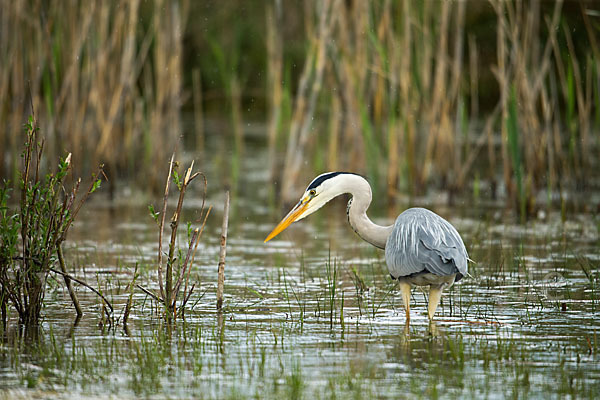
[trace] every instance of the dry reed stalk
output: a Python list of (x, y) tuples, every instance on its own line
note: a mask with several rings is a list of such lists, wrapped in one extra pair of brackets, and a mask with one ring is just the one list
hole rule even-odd
[[(497, 68), (493, 70), (499, 83), (500, 91), (500, 101), (502, 113), (502, 121), (507, 120), (508, 114), (508, 88), (509, 90), (506, 62), (507, 53), (506, 46), (506, 37), (507, 25), (505, 13), (501, 8), (502, 4), (498, 2), (492, 4), (496, 10), (498, 26), (497, 31), (497, 57), (498, 63)], [(508, 152), (506, 144), (508, 141), (506, 127), (502, 123), (501, 136), (501, 151), (503, 167), (503, 175), (504, 183), (507, 189), (509, 197), (514, 197), (514, 189), (512, 183)]]
[[(341, 96), (343, 106), (344, 124), (343, 130), (345, 133), (342, 146), (347, 154), (346, 163), (351, 163), (354, 170), (363, 171), (367, 163), (367, 146), (371, 144), (366, 142), (363, 136), (363, 131), (368, 130), (369, 126), (364, 126), (361, 116), (366, 112), (361, 107), (366, 99), (361, 89), (366, 87), (366, 83), (361, 78), (368, 69), (362, 53), (366, 47), (357, 42), (356, 32), (352, 29), (356, 24), (356, 31), (359, 27), (364, 26), (364, 16), (358, 16), (358, 20), (354, 19), (357, 15), (350, 6), (343, 2), (335, 2), (333, 6), (334, 22), (338, 28), (334, 31), (337, 35), (336, 46), (332, 50), (332, 57), (336, 72), (339, 77), (337, 83)], [(360, 37), (359, 42), (363, 41), (365, 37)]]
[(243, 158), (244, 148), (244, 131), (243, 126), (242, 105), (241, 103), (242, 99), (240, 83), (237, 74), (233, 74), (230, 79), (230, 83), (229, 85), (230, 91), (231, 113), (231, 117), (234, 136), (235, 152), (235, 157), (239, 159)]
[(319, 25), (316, 37), (310, 37), (310, 47), (300, 80), (295, 102), (288, 140), (283, 172), (281, 193), (284, 203), (288, 203), (297, 197), (298, 179), (306, 152), (316, 106), (317, 97), (320, 91), (326, 60), (326, 48), (328, 44), (332, 28), (332, 2), (338, 0), (326, 0), (320, 3)]
[(277, 162), (276, 158), (277, 144), (277, 138), (281, 119), (283, 92), (282, 84), (283, 64), (283, 50), (281, 37), (281, 33), (278, 29), (281, 24), (281, 2), (275, 2), (275, 12), (272, 7), (267, 7), (267, 50), (268, 58), (267, 65), (268, 71), (267, 94), (269, 103), (268, 107), (267, 126), (268, 147), (269, 161), (269, 175), (271, 179), (275, 179), (277, 174)]
[[(378, 124), (386, 131), (387, 153), (387, 193), (389, 202), (393, 202), (396, 197), (400, 172), (400, 140), (402, 136), (402, 116), (404, 105), (398, 104), (399, 93), (402, 89), (393, 71), (398, 71), (410, 63), (410, 54), (403, 57), (396, 57), (395, 51), (397, 47), (389, 38), (393, 36), (392, 7), (392, 2), (387, 0), (382, 11), (383, 15), (378, 26), (378, 41), (386, 46), (387, 58), (380, 60), (376, 59), (378, 64), (385, 75), (378, 74), (377, 93), (378, 103), (385, 104), (385, 114), (387, 125), (382, 120)], [(398, 115), (394, 112), (396, 108)]]
[(402, 128), (399, 122), (396, 122), (388, 128), (388, 148), (387, 181), (387, 195), (388, 201), (392, 202), (395, 200), (397, 193), (397, 187), (399, 171), (399, 151), (400, 149), (399, 142), (402, 132), (401, 133)]
[[(495, 147), (493, 141), (493, 128), (497, 121), (500, 110), (500, 104), (498, 103), (493, 111), (486, 119), (482, 134), (479, 137), (475, 145), (475, 149), (473, 149), (467, 154), (456, 175), (455, 186), (457, 188), (463, 188), (466, 184), (467, 177), (481, 149), (485, 146), (487, 147), (490, 167), (491, 166), (495, 165)], [(490, 182), (495, 182), (495, 169), (490, 168), (489, 173)]]
[[(413, 61), (413, 53), (411, 50), (413, 40), (412, 27), (412, 11), (410, 2), (404, 0), (402, 9), (401, 32), (401, 36), (398, 47), (392, 46), (390, 52), (392, 59), (399, 59), (399, 61), (394, 69), (392, 69), (392, 73), (398, 76), (399, 127), (401, 132), (391, 132), (399, 135), (398, 141), (399, 145), (399, 149), (403, 149), (399, 159), (401, 155), (404, 162), (394, 166), (396, 171), (400, 172), (401, 165), (404, 164), (406, 173), (406, 180), (410, 181), (409, 185), (409, 193), (413, 194), (416, 190), (417, 175), (415, 161), (416, 157), (415, 132), (416, 123), (413, 110), (415, 104), (418, 100), (418, 96), (412, 95), (415, 90), (411, 77), (411, 65)], [(402, 51), (403, 55), (401, 58), (398, 51)], [(389, 183), (391, 184), (397, 184), (397, 180)], [(393, 33), (390, 33), (390, 37), (393, 37)], [(389, 43), (394, 44), (393, 39)], [(390, 149), (391, 152), (396, 149)], [(402, 50), (394, 50), (398, 48)]]
[(545, 88), (541, 92), (541, 109), (544, 126), (543, 130), (545, 134), (545, 148), (547, 159), (547, 166), (548, 174), (547, 179), (548, 183), (547, 185), (550, 191), (554, 190), (556, 188), (557, 178), (558, 178), (557, 173), (554, 147), (553, 142), (555, 134), (553, 123), (553, 111), (557, 106), (553, 103), (554, 97), (552, 99)]
[(335, 171), (339, 169), (339, 149), (341, 117), (341, 102), (338, 95), (334, 95), (332, 98), (330, 118), (329, 117), (328, 140), (329, 142), (327, 154), (327, 169), (330, 171)]
[(470, 118), (473, 120), (477, 120), (479, 113), (479, 89), (478, 84), (479, 80), (478, 61), (478, 53), (476, 41), (474, 35), (469, 35), (468, 41), (469, 63), (469, 73), (470, 105)]
[(444, 151), (447, 150), (448, 144), (445, 138), (444, 131), (444, 127), (442, 127), (443, 109), (447, 92), (446, 84), (447, 80), (446, 74), (448, 61), (447, 60), (447, 48), (450, 12), (450, 2), (442, 2), (441, 14), (441, 18), (437, 43), (435, 70), (433, 80), (433, 90), (431, 100), (431, 106), (427, 113), (429, 128), (429, 134), (427, 138), (426, 150), (423, 169), (423, 176), (424, 180), (428, 180), (432, 172), (433, 165), (432, 164), (435, 148), (440, 148)]
[(224, 208), (221, 237), (220, 244), (220, 250), (218, 268), (218, 276), (216, 296), (217, 300), (216, 306), (217, 310), (222, 310), (224, 291), (225, 271), (226, 247), (228, 226), (229, 210), (230, 200), (229, 193), (227, 190), (225, 199)]
[(196, 150), (197, 153), (203, 153), (205, 146), (205, 139), (204, 122), (203, 105), (202, 86), (200, 69), (196, 68), (192, 71), (193, 93), (194, 116), (195, 128)]
[(572, 66), (576, 102), (578, 113), (578, 119), (577, 133), (580, 137), (578, 143), (579, 150), (576, 152), (580, 155), (574, 158), (576, 169), (580, 183), (584, 181), (583, 175), (590, 163), (587, 150), (590, 144), (589, 133), (589, 126), (591, 106), (590, 97), (591, 90), (587, 91), (590, 95), (586, 95), (580, 69), (579, 63), (571, 35), (570, 29), (565, 22), (563, 25), (563, 29), (565, 36)]

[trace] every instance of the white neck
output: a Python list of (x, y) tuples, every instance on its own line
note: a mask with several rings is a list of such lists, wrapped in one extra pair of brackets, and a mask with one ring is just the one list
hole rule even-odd
[(364, 240), (379, 248), (384, 249), (388, 237), (391, 233), (393, 225), (387, 226), (381, 226), (373, 223), (367, 215), (366, 212), (372, 200), (372, 194), (370, 185), (365, 179), (358, 175), (344, 175), (344, 193), (350, 193), (352, 197), (348, 204), (347, 215), (348, 213), (348, 220), (354, 231)]

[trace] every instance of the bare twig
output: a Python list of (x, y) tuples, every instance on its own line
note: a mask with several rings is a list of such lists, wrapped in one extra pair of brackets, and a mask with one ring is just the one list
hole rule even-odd
[(73, 212), (72, 220), (77, 216), (82, 206), (91, 193), (94, 191), (94, 187), (97, 179), (102, 175), (106, 181), (108, 178), (104, 172), (104, 164), (99, 164), (98, 168), (94, 174), (92, 174), (92, 179), (89, 184), (88, 189), (79, 203)]
[(229, 207), (230, 201), (229, 190), (226, 194), (222, 228), (221, 241), (221, 247), (219, 259), (218, 270), (217, 300), (217, 310), (221, 310), (223, 302), (224, 281), (225, 279), (224, 270), (225, 266), (226, 250), (226, 246), (228, 225)]
[(136, 262), (133, 278), (129, 288), (129, 296), (125, 308), (123, 315), (123, 325), (126, 326), (128, 321), (129, 314), (132, 307), (133, 293), (133, 289), (138, 276), (138, 265)]
[[(203, 172), (202, 174), (201, 172), (196, 174), (202, 176), (203, 180), (203, 185), (202, 204), (200, 210), (200, 215), (197, 221), (195, 222), (200, 222), (202, 219), (204, 213), (205, 207), (205, 203), (207, 192), (207, 179)], [(210, 207), (208, 211), (209, 213), (210, 211)]]
[(192, 72), (193, 103), (194, 109), (194, 116), (196, 139), (196, 150), (201, 153), (204, 149), (204, 141), (205, 137), (204, 130), (203, 102), (202, 93), (202, 86), (200, 70), (199, 68), (195, 68)]
[[(71, 283), (71, 279), (67, 276), (63, 275), (64, 280), (70, 296), (77, 313), (77, 316), (80, 317), (83, 313), (79, 302), (76, 294), (73, 288)], [(67, 274), (66, 267), (64, 257), (62, 249), (61, 244), (57, 244), (57, 251), (59, 262), (60, 267), (63, 273)]]
[[(198, 244), (199, 240), (199, 239), (202, 235), (208, 217), (212, 209), (211, 205), (205, 214), (203, 223), (200, 229), (198, 241), (196, 243), (194, 248), (194, 252), (192, 254), (192, 258), (190, 264), (193, 265)], [(189, 277), (191, 269), (191, 267), (189, 267), (187, 272), (185, 285), (184, 290), (184, 296), (187, 291), (189, 281)]]
[(150, 296), (156, 301), (160, 303), (164, 303), (163, 299), (158, 297), (158, 296), (138, 284), (136, 284), (136, 288), (137, 287), (145, 293)]
[(190, 290), (185, 297), (179, 309), (180, 310), (180, 314), (183, 316), (185, 312), (185, 307), (191, 296), (195, 287), (195, 284), (192, 284)]
[(183, 181), (178, 184), (180, 193), (176, 210), (171, 220), (171, 236), (169, 246), (169, 251), (167, 263), (166, 280), (166, 285), (163, 299), (168, 308), (167, 312), (168, 314), (167, 319), (171, 318), (170, 313), (175, 311), (174, 306), (172, 305), (176, 295), (173, 284), (173, 266), (175, 259), (175, 253), (177, 233), (181, 215), (185, 194), (187, 187), (192, 180), (200, 174), (198, 173), (192, 174), (194, 164), (193, 160), (185, 175)]
[(186, 256), (185, 260), (181, 268), (179, 277), (174, 287), (171, 299), (168, 299), (174, 309), (180, 287), (186, 274), (186, 269), (189, 270), (191, 269), (192, 263), (190, 263), (190, 258), (194, 249), (197, 247), (199, 236), (199, 228), (196, 228), (193, 233)]

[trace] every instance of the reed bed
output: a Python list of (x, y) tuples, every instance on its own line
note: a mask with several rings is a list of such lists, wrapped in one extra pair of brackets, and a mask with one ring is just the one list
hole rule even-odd
[[(565, 210), (574, 192), (599, 186), (586, 172), (598, 170), (598, 131), (600, 127), (600, 77), (597, 15), (600, 11), (594, 2), (506, 2), (502, 1), (412, 2), (407, 0), (371, 2), (328, 0), (286, 4), (276, 1), (249, 8), (242, 0), (205, 8), (185, 0), (90, 4), (74, 0), (67, 6), (35, 0), (0, 1), (0, 154), (0, 176), (16, 177), (20, 124), (29, 113), (29, 91), (47, 139), (48, 152), (58, 156), (64, 148), (75, 149), (74, 169), (88, 170), (100, 161), (105, 163), (108, 177), (144, 177), (144, 186), (159, 191), (170, 144), (189, 133), (199, 152), (205, 149), (212, 134), (225, 138), (233, 190), (240, 178), (249, 118), (264, 118), (269, 160), (265, 162), (286, 203), (295, 200), (306, 179), (323, 170), (352, 170), (369, 176), (377, 193), (393, 202), (403, 194), (421, 195), (429, 188), (447, 190), (451, 202), (457, 193), (501, 197), (525, 219), (541, 207), (560, 206)], [(196, 129), (183, 130), (181, 113), (187, 105)], [(224, 124), (206, 124), (209, 118), (228, 122)]]
[[(377, 190), (385, 190), (388, 199), (395, 200), (400, 190), (413, 195), (422, 194), (428, 186), (445, 189), (452, 195), (477, 185), (480, 178), (484, 179), (491, 196), (503, 195), (524, 219), (540, 207), (539, 196), (550, 206), (556, 199), (562, 206), (567, 192), (593, 186), (592, 181), (585, 178), (586, 171), (597, 167), (598, 128), (600, 77), (598, 63), (597, 27), (592, 19), (595, 14), (588, 3), (581, 3), (578, 10), (569, 10), (569, 20), (563, 13), (563, 1), (545, 5), (540, 2), (434, 2), (388, 1), (372, 3), (331, 0), (311, 3), (305, 16), (307, 43), (306, 57), (293, 106), (285, 157), (282, 161), (281, 175), (283, 200), (289, 202), (296, 198), (304, 180), (323, 168), (363, 172), (371, 178)], [(473, 15), (489, 15), (495, 31), (495, 44), (480, 38), (466, 20)], [(269, 66), (281, 65), (276, 44), (270, 44)], [(573, 41), (570, 20), (580, 23), (579, 43)], [(281, 104), (279, 92), (271, 89), (272, 105)], [(269, 126), (275, 126), (280, 113), (271, 110)], [(497, 97), (482, 92), (482, 85), (491, 86)], [(273, 81), (282, 74), (277, 68), (270, 68)], [(482, 107), (480, 97), (491, 104)]]
[(156, 160), (167, 160), (168, 155), (163, 150), (181, 134), (180, 111), (182, 100), (182, 39), (188, 2), (156, 0), (149, 5), (136, 0), (123, 3), (111, 2), (51, 2), (18, 0), (0, 2), (0, 123), (0, 153), (6, 156), (0, 164), (0, 175), (9, 176), (16, 171), (20, 144), (24, 141), (17, 135), (25, 115), (29, 113), (29, 92), (43, 130), (46, 134), (49, 155), (61, 154), (66, 147), (79, 156), (73, 160), (74, 168), (88, 170), (102, 161), (110, 177), (145, 175), (144, 183), (159, 189), (161, 168), (152, 167)]

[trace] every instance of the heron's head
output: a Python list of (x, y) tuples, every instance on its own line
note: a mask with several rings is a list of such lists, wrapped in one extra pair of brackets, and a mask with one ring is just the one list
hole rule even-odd
[(315, 212), (333, 198), (341, 194), (349, 192), (349, 182), (357, 177), (363, 178), (356, 174), (345, 172), (330, 172), (322, 174), (317, 177), (310, 183), (299, 201), (265, 239), (265, 243), (273, 238), (283, 231), (292, 223), (302, 219)]

